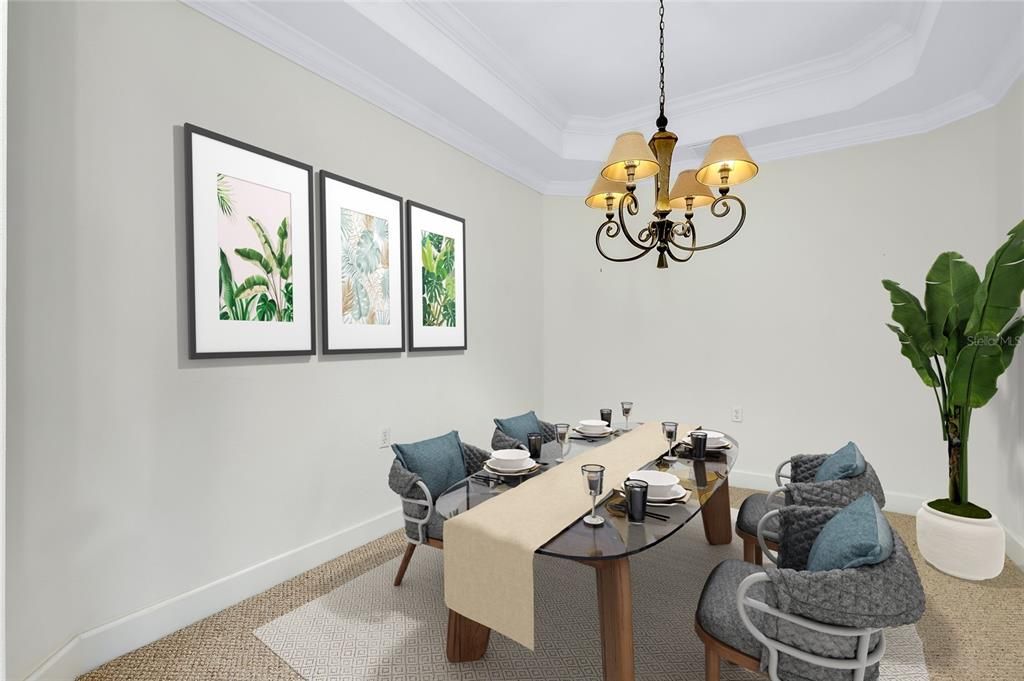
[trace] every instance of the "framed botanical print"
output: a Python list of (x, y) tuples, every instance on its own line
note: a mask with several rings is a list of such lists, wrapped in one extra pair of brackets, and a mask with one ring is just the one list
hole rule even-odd
[(404, 260), (401, 197), (322, 170), (320, 174), (321, 286), (322, 314), (322, 353), (347, 353), (401, 351), (405, 349), (404, 334), (402, 268)]
[(195, 126), (185, 124), (185, 152), (188, 270), (190, 314), (190, 358), (203, 358), (314, 354), (315, 348), (313, 256), (313, 176), (311, 166)]
[(461, 218), (415, 202), (406, 201), (407, 242), (409, 253), (407, 260), (408, 313), (410, 332), (410, 351), (467, 349), (465, 250), (465, 221)]

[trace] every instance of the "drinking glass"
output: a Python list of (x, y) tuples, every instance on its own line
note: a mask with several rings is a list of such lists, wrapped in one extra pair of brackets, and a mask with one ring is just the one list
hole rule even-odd
[(692, 452), (692, 460), (703, 460), (706, 458), (707, 432), (696, 430), (690, 433), (689, 436)]
[(570, 424), (564, 423), (555, 424), (556, 436), (556, 440), (560, 447), (561, 456), (555, 459), (556, 463), (562, 463), (569, 450), (571, 445), (570, 440)]
[(604, 421), (606, 425), (610, 428), (612, 423), (612, 408), (600, 409), (600, 418)]
[(540, 433), (532, 432), (527, 434), (527, 442), (530, 458), (536, 460), (540, 459), (543, 442), (542, 434)]
[(664, 421), (662, 425), (663, 434), (668, 442), (668, 453), (662, 458), (667, 461), (675, 461), (679, 458), (674, 453), (674, 447), (677, 435), (678, 427), (678, 422)]
[(627, 509), (628, 521), (634, 523), (643, 523), (645, 518), (648, 489), (648, 483), (641, 480), (637, 480), (627, 479), (624, 483), (624, 492)]
[(629, 419), (633, 406), (633, 402), (629, 401), (624, 401), (620, 403), (623, 416), (625, 420), (625, 430), (629, 431)]
[(585, 516), (583, 520), (585, 524), (592, 526), (599, 526), (604, 524), (604, 518), (596, 515), (596, 503), (598, 498), (603, 492), (603, 480), (605, 467), (597, 464), (586, 464), (580, 467), (587, 485), (587, 490), (592, 499), (592, 511), (589, 516)]

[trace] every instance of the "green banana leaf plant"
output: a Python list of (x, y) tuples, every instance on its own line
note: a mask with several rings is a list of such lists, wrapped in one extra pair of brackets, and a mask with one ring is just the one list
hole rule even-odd
[[(246, 219), (257, 235), (263, 252), (250, 248), (237, 248), (233, 251), (242, 259), (254, 264), (263, 271), (264, 275), (251, 275), (239, 284), (235, 282), (226, 254), (220, 248), (219, 286), (220, 292), (220, 319), (225, 320), (293, 321), (293, 283), (289, 281), (292, 267), (292, 256), (287, 254), (288, 218), (284, 216), (277, 230), (277, 248), (273, 245), (260, 221), (250, 216)], [(216, 187), (218, 206), (224, 215), (231, 216), (234, 210), (230, 181), (222, 174), (218, 174)]]
[(1020, 314), (1021, 296), (1024, 291), (1024, 224), (1023, 220), (1008, 233), (1008, 237), (988, 262), (983, 278), (958, 252), (945, 252), (939, 256), (927, 274), (924, 303), (893, 280), (882, 280), (883, 287), (890, 293), (893, 324), (886, 324), (899, 338), (901, 350), (925, 385), (933, 390), (938, 408), (943, 436), (947, 443), (949, 481), (948, 500), (936, 500), (928, 504), (939, 510), (966, 517), (983, 518), (992, 517), (988, 511), (969, 502), (968, 490), (968, 444), (972, 411), (986, 405), (997, 392), (997, 379), (1009, 366), (1024, 331), (1024, 318)]

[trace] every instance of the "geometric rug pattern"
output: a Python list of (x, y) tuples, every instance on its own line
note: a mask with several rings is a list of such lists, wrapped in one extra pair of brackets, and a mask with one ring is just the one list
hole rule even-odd
[[(255, 635), (306, 681), (356, 681), (366, 679), (393, 681), (599, 681), (602, 676), (594, 569), (562, 559), (538, 556), (535, 561), (536, 648), (533, 652), (493, 631), (487, 653), (477, 662), (450, 664), (445, 657), (447, 614), (443, 599), (443, 559), (439, 550), (424, 546), (417, 549), (401, 587), (392, 586), (399, 559), (392, 560), (255, 630)], [(693, 631), (694, 613), (707, 574), (724, 558), (742, 558), (742, 546), (736, 538), (731, 545), (710, 546), (705, 541), (700, 520), (696, 519), (662, 544), (631, 558), (637, 678), (643, 681), (702, 681), (704, 677), (704, 648)], [(887, 650), (879, 675), (883, 681), (928, 681), (921, 641), (913, 625), (886, 630)], [(722, 681), (748, 681), (762, 677), (723, 662)]]

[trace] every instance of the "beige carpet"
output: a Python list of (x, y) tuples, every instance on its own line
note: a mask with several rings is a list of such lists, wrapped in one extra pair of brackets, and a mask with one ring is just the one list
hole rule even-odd
[[(599, 681), (602, 677), (597, 597), (593, 568), (560, 559), (541, 556), (534, 560), (536, 648), (531, 651), (500, 634), (492, 633), (486, 656), (480, 660), (454, 665), (445, 656), (447, 612), (444, 602), (444, 560), (440, 551), (426, 551), (415, 571), (410, 569), (400, 590), (392, 586), (398, 558), (372, 570), (328, 594), (256, 630), (254, 634), (307, 681), (568, 681)], [(704, 681), (704, 647), (694, 631), (693, 618), (706, 576), (724, 559), (742, 559), (742, 542), (736, 537), (730, 545), (708, 546), (700, 521), (692, 522), (652, 550), (639, 553), (630, 559), (637, 681)], [(879, 681), (928, 681), (921, 642), (913, 625), (886, 631), (886, 653), (880, 668)], [(722, 665), (720, 681), (756, 681), (757, 676), (736, 666)]]
[[(397, 532), (333, 560), (162, 639), (119, 658), (80, 678), (90, 681), (251, 681), (301, 680), (298, 676), (251, 632), (399, 555), (405, 544), (404, 535)], [(927, 566), (916, 552), (913, 517), (889, 513), (892, 524), (915, 553), (928, 598), (928, 610), (917, 628), (924, 645), (929, 675), (933, 681), (1021, 681), (1021, 641), (1024, 630), (1024, 573), (1009, 562), (1002, 576), (989, 582), (973, 583), (948, 577)], [(737, 506), (750, 491), (732, 489), (733, 506)]]

